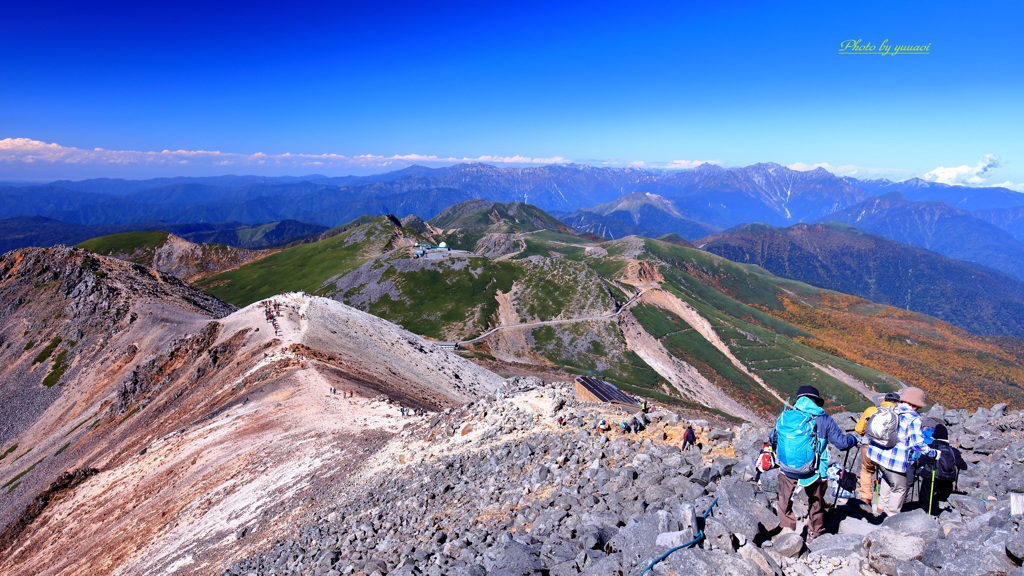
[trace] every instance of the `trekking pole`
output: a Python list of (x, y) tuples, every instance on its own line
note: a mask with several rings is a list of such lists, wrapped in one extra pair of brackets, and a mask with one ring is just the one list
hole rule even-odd
[(875, 507), (874, 501), (877, 501), (881, 505), (880, 499), (881, 469), (880, 465), (876, 465), (876, 469), (873, 478), (873, 499), (872, 508), (874, 511)]
[(933, 468), (931, 475), (930, 495), (929, 499), (928, 514), (931, 515), (933, 499), (934, 494), (935, 474), (936, 471)]

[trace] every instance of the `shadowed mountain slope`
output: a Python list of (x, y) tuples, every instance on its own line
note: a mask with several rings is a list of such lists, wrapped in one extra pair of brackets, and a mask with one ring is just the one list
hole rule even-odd
[(761, 225), (748, 225), (701, 239), (697, 243), (700, 248), (738, 262), (756, 264), (779, 276), (933, 316), (978, 334), (1024, 337), (1024, 282), (1012, 276), (971, 263), (956, 261), (930, 251), (905, 245), (840, 224), (800, 224), (784, 229)]
[(827, 216), (827, 220), (841, 222), (900, 243), (927, 249), (957, 260), (971, 261), (1024, 279), (1024, 243), (1017, 240), (1009, 233), (967, 212), (937, 201), (925, 202), (911, 202), (896, 193), (872, 199)]

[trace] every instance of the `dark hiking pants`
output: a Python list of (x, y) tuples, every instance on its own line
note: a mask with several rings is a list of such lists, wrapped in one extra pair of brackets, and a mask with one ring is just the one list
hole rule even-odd
[[(809, 501), (809, 510), (807, 523), (809, 536), (813, 538), (819, 536), (824, 532), (825, 524), (824, 518), (825, 504), (826, 482), (820, 479), (804, 489)], [(792, 509), (792, 500), (793, 494), (798, 485), (798, 481), (780, 473), (778, 476), (779, 482), (778, 518), (782, 527), (796, 530), (796, 521)]]

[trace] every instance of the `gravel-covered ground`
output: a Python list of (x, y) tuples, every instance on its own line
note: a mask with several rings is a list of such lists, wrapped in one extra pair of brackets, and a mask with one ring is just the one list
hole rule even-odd
[[(1024, 489), (1019, 473), (1024, 459), (1024, 414), (995, 408), (971, 412), (934, 410), (928, 415), (949, 425), (954, 445), (961, 445), (972, 466), (959, 481), (960, 490), (938, 519), (913, 509), (882, 521), (841, 500), (829, 516), (830, 533), (807, 546), (800, 534), (782, 534), (777, 522), (773, 474), (763, 476), (764, 492), (754, 489), (751, 464), (766, 430), (747, 425), (726, 431), (697, 421), (703, 450), (680, 451), (678, 439), (686, 422), (664, 409), (651, 415), (652, 423), (639, 435), (594, 431), (594, 420), (622, 418), (605, 408), (574, 402), (568, 384), (544, 384), (534, 379), (515, 379), (498, 395), (416, 422), (405, 429), (364, 473), (311, 523), (296, 529), (293, 537), (226, 569), (224, 574), (638, 574), (669, 548), (694, 539), (694, 525), (705, 534), (697, 546), (677, 551), (652, 569), (657, 574), (1002, 574), (1017, 570), (1024, 548), (1019, 517), (1010, 517), (1009, 492)], [(852, 427), (854, 414), (836, 416), (841, 425)], [(797, 514), (806, 514), (806, 500), (797, 499)]]

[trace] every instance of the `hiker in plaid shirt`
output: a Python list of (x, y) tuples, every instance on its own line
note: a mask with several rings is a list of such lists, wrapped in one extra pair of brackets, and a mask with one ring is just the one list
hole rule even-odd
[(927, 445), (922, 431), (921, 418), (917, 412), (925, 404), (925, 394), (920, 388), (911, 387), (904, 390), (896, 410), (899, 416), (898, 432), (898, 443), (891, 448), (887, 449), (872, 444), (868, 446), (867, 454), (869, 459), (877, 464), (882, 474), (883, 480), (880, 488), (879, 503), (886, 515), (891, 516), (899, 513), (904, 505), (911, 480), (907, 473), (912, 452), (919, 452), (925, 455), (934, 456), (936, 451)]

